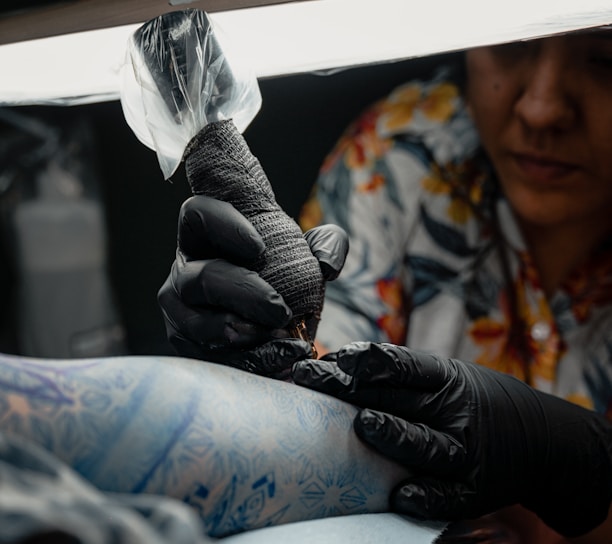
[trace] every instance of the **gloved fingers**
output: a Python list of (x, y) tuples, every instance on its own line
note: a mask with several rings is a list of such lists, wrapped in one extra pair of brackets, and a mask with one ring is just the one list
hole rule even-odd
[[(269, 332), (265, 337), (268, 343), (263, 343), (264, 333), (259, 337), (249, 336), (243, 333), (236, 337), (228, 337), (227, 326), (222, 332), (212, 333), (212, 329), (200, 321), (201, 314), (188, 308), (195, 324), (183, 322), (181, 328), (177, 327), (166, 313), (166, 322), (167, 335), (171, 344), (180, 356), (224, 364), (242, 370), (277, 379), (289, 379), (291, 366), (297, 361), (312, 356), (310, 344), (302, 340), (293, 338), (283, 338), (270, 340)], [(204, 334), (199, 337), (193, 331), (203, 324)], [(281, 334), (287, 331), (277, 331)]]
[(323, 355), (320, 359), (321, 360), (330, 361), (336, 363), (337, 359), (337, 352), (328, 352)]
[(192, 340), (185, 337), (175, 330), (168, 334), (168, 339), (178, 356), (186, 358), (202, 360), (206, 359), (200, 345)]
[(202, 195), (196, 195), (186, 200), (183, 204), (179, 213), (178, 232), (178, 246), (188, 260), (195, 260), (217, 258), (222, 258), (231, 262), (245, 266), (252, 264), (263, 254), (265, 247), (263, 240), (251, 223), (237, 210), (229, 203)]
[(326, 355), (324, 359), (315, 360), (309, 359), (300, 361), (295, 364), (292, 369), (292, 376), (294, 383), (335, 397), (344, 398), (349, 391), (352, 378), (338, 368), (335, 362)]
[(354, 342), (341, 348), (337, 353), (337, 363), (341, 369), (355, 378), (359, 388), (363, 382), (367, 388), (374, 384), (392, 384), (396, 387), (404, 387), (408, 386), (429, 391), (435, 391), (446, 385), (454, 376), (454, 367), (446, 360), (430, 353), (418, 352), (405, 347), (391, 344), (366, 342)]
[(349, 241), (347, 233), (339, 226), (332, 224), (326, 224), (314, 228), (307, 231), (304, 236), (312, 252), (319, 262), (324, 277), (326, 281), (331, 281), (337, 278), (343, 268), (349, 248)]
[(363, 440), (388, 457), (409, 468), (441, 476), (462, 473), (466, 472), (466, 463), (467, 457), (465, 447), (452, 437), (420, 423), (413, 423), (399, 417), (382, 412), (369, 409), (364, 409), (359, 412), (354, 421), (355, 432)]
[(239, 350), (211, 350), (208, 354), (208, 360), (260, 375), (280, 379), (286, 379), (290, 377), (290, 369), (295, 362), (312, 356), (311, 348), (308, 342), (295, 338), (287, 338), (270, 341), (249, 351)]
[(502, 506), (500, 505), (490, 504), (488, 508), (479, 501), (473, 488), (469, 485), (462, 482), (423, 477), (414, 477), (402, 482), (391, 494), (391, 509), (396, 512), (402, 513), (419, 519), (453, 521), (477, 517), (493, 511)]
[(444, 405), (445, 398), (439, 399), (435, 393), (426, 392), (419, 389), (398, 388), (391, 385), (378, 385), (374, 387), (369, 387), (365, 384), (353, 378), (350, 389), (342, 395), (342, 399), (357, 406), (391, 414), (402, 419), (426, 424), (439, 431), (446, 431), (449, 423), (452, 427), (456, 419), (464, 414), (457, 414), (454, 410), (450, 415)]
[(245, 322), (249, 321), (273, 329), (280, 329), (287, 325), (292, 316), (292, 312), (279, 293), (256, 273), (245, 268), (233, 265), (227, 261), (218, 259), (186, 262), (178, 251), (170, 273), (172, 286), (181, 300), (188, 301), (191, 307), (213, 307), (242, 316)]
[[(229, 312), (207, 308), (193, 308), (187, 305), (181, 300), (173, 289), (161, 289), (159, 296), (160, 303), (166, 325), (167, 335), (171, 343), (177, 348), (177, 344), (183, 346), (184, 340), (195, 343), (197, 357), (201, 358), (201, 350), (219, 347), (245, 349), (261, 344), (273, 338), (281, 338), (289, 335), (285, 329), (269, 329), (245, 320), (239, 316)], [(195, 353), (190, 353), (177, 349), (181, 355), (193, 357)], [(175, 341), (175, 336), (179, 336), (179, 340)]]
[(393, 387), (366, 387), (368, 386), (358, 387), (357, 381), (338, 367), (334, 359), (336, 354), (327, 354), (321, 359), (299, 361), (292, 369), (294, 383), (298, 384), (341, 399), (357, 406), (363, 407), (394, 414), (404, 418), (409, 418), (416, 415), (421, 417), (424, 411), (428, 409), (429, 394), (418, 391), (408, 393), (406, 389), (400, 389)]

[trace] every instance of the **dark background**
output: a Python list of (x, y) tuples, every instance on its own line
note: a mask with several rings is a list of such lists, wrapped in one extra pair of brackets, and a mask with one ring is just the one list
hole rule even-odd
[[(162, 318), (156, 302), (156, 295), (168, 272), (174, 257), (177, 215), (181, 204), (190, 194), (181, 166), (170, 183), (164, 180), (158, 165), (156, 155), (138, 141), (126, 123), (118, 101), (79, 106), (42, 106), (15, 108), (21, 113), (62, 125), (68, 125), (78, 119), (86, 119), (93, 128), (96, 172), (108, 227), (108, 271), (121, 319), (126, 329), (128, 349), (132, 354), (166, 354), (172, 352), (166, 341)], [(434, 66), (447, 59), (449, 55), (354, 68), (327, 75), (306, 74), (260, 80), (263, 102), (262, 109), (245, 133), (245, 137), (270, 179), (279, 203), (289, 215), (296, 217), (315, 180), (322, 161), (351, 120), (372, 102), (386, 95), (391, 89), (415, 76), (427, 75)], [(10, 232), (2, 237), (0, 277), (0, 351), (19, 353), (15, 330), (15, 287), (18, 278), (14, 270), (10, 248)], [(6, 172), (12, 158), (10, 150), (0, 149), (0, 165)], [(0, 191), (0, 202), (5, 213), (11, 209), (11, 197)], [(0, 121), (0, 144), (7, 130)]]

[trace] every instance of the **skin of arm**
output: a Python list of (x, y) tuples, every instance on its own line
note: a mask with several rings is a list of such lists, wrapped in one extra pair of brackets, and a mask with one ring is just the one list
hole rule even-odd
[(338, 400), (289, 383), (272, 380), (210, 363), (170, 357), (131, 357), (79, 360), (36, 360), (0, 354), (0, 430), (41, 444), (103, 491), (159, 494), (181, 499), (199, 511), (208, 535), (217, 537), (271, 525), (339, 515), (388, 511), (388, 496), (393, 486), (407, 475), (405, 469), (373, 452), (358, 439), (351, 426), (357, 409)]

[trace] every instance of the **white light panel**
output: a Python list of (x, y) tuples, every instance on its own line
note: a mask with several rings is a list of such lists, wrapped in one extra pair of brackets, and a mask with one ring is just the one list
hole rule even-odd
[[(408, 0), (312, 0), (210, 14), (211, 18), (237, 45), (259, 78), (307, 72), (330, 71), (353, 66), (406, 59), (490, 44), (549, 35), (612, 23), (612, 0), (515, 0), (502, 2), (487, 0), (430, 0), (416, 3)], [(76, 104), (117, 99), (119, 94), (119, 72), (128, 38), (139, 25), (129, 25), (0, 46), (0, 105), (39, 104)]]

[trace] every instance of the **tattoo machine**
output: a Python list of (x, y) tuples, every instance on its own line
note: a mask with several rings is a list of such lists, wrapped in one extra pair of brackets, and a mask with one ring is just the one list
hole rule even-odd
[(257, 81), (247, 68), (239, 64), (239, 55), (232, 55), (232, 44), (205, 12), (195, 9), (167, 13), (149, 21), (137, 29), (130, 39), (122, 78), (121, 103), (126, 120), (140, 141), (156, 152), (165, 179), (169, 179), (183, 160), (188, 181), (193, 194), (209, 196), (230, 203), (252, 223), (265, 242), (266, 250), (254, 269), (281, 294), (294, 315), (288, 334), (309, 341), (314, 352), (313, 340), (323, 303), (324, 282), (318, 261), (312, 254), (299, 226), (278, 206), (272, 187), (257, 158), (253, 155), (241, 133), (253, 119), (261, 106), (261, 97)]

